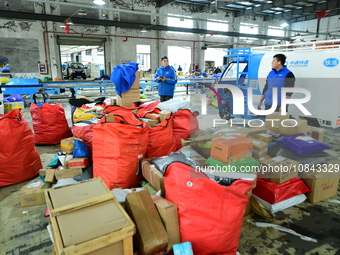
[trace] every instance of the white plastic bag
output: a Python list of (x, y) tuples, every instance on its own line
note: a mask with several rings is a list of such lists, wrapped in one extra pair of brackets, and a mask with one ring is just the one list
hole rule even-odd
[(170, 100), (160, 103), (157, 106), (158, 109), (163, 110), (170, 111), (173, 113), (175, 113), (180, 110), (185, 109), (189, 109), (190, 107), (190, 101), (186, 101), (181, 99), (170, 99)]

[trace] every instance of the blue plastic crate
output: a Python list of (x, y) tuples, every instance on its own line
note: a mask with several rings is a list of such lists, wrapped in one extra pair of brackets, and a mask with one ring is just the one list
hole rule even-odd
[(173, 247), (174, 255), (193, 255), (192, 246), (190, 242), (183, 242), (185, 243), (177, 244), (173, 245)]

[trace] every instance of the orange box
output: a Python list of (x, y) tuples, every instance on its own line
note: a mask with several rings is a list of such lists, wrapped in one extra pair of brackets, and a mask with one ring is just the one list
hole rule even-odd
[(211, 157), (220, 161), (227, 164), (231, 164), (243, 161), (251, 158), (252, 156), (253, 141), (250, 139), (242, 136), (236, 135), (231, 135), (229, 136), (220, 137), (212, 139), (211, 152)]
[(160, 120), (160, 115), (155, 113), (147, 113), (145, 116), (145, 118), (156, 120), (157, 120), (159, 124)]

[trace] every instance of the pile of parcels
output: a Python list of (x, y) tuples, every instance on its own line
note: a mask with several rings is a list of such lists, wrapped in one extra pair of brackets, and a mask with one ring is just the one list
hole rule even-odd
[[(23, 188), (20, 197), (23, 206), (46, 203), (50, 213), (51, 222), (49, 228), (54, 244), (54, 254), (173, 254), (212, 254), (225, 253), (236, 254), (243, 221), (253, 216), (253, 212), (266, 216), (263, 212), (267, 210), (272, 214), (298, 204), (306, 200), (314, 203), (336, 195), (339, 182), (339, 161), (323, 151), (331, 147), (323, 143), (324, 129), (309, 127), (306, 120), (295, 120), (298, 124), (294, 127), (279, 126), (267, 120), (265, 127), (222, 129), (213, 134), (182, 139), (180, 146), (165, 156), (151, 156), (135, 161), (136, 169), (122, 163), (116, 168), (109, 162), (103, 163), (113, 150), (107, 154), (99, 156), (94, 145), (92, 156), (68, 158), (74, 151), (76, 143), (82, 143), (80, 138), (69, 138), (61, 141), (61, 151), (67, 154), (57, 157), (61, 166), (40, 170), (41, 181)], [(92, 166), (94, 171), (82, 180), (76, 177)], [(118, 111), (107, 115), (117, 124)], [(278, 119), (282, 120), (288, 116), (268, 115), (267, 119)], [(104, 137), (101, 147), (107, 147), (113, 141), (106, 142)], [(65, 180), (65, 186), (58, 185), (60, 180)], [(132, 170), (132, 175), (120, 176)], [(119, 157), (129, 157), (130, 152)], [(270, 168), (279, 170), (270, 172)], [(47, 189), (56, 183), (53, 189)], [(101, 161), (96, 163), (98, 156)]]

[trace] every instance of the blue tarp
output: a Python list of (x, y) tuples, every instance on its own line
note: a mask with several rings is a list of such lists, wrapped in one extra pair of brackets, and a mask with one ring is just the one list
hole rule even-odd
[(138, 63), (128, 63), (126, 64), (119, 65), (115, 67), (114, 66), (111, 76), (111, 80), (115, 85), (116, 92), (121, 98), (121, 92), (125, 92), (129, 90), (131, 87), (136, 78), (135, 74), (138, 69)]

